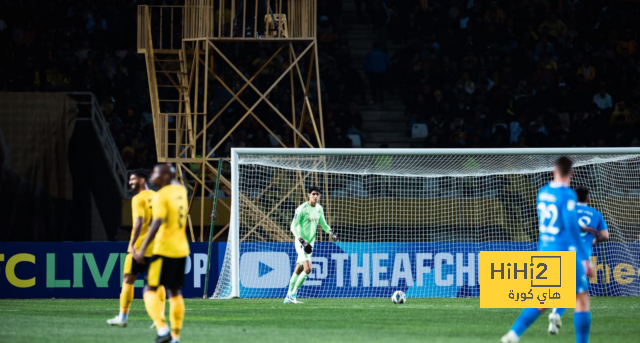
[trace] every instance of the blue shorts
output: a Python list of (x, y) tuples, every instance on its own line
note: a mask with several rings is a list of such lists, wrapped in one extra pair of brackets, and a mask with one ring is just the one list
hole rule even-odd
[(576, 294), (586, 292), (588, 292), (589, 288), (589, 280), (587, 276), (586, 277), (586, 272), (581, 262), (579, 262), (576, 266)]

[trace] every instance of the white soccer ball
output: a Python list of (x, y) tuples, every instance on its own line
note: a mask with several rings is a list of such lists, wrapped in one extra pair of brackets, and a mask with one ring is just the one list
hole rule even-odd
[(406, 296), (404, 292), (400, 291), (396, 291), (392, 296), (391, 299), (394, 304), (402, 304), (406, 302)]

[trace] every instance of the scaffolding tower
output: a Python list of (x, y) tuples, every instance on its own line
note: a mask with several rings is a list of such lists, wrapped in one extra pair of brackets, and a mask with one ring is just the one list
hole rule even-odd
[[(186, 0), (183, 6), (138, 6), (137, 51), (145, 56), (155, 139), (157, 161), (175, 164), (177, 177), (190, 191), (188, 230), (192, 241), (204, 241), (205, 213), (204, 198), (212, 195), (216, 177), (219, 172), (221, 188), (227, 195), (239, 197), (240, 210), (246, 210), (261, 227), (261, 232), (274, 241), (288, 240), (289, 229), (271, 218), (276, 208), (262, 208), (257, 199), (241, 194), (231, 194), (231, 185), (223, 170), (217, 170), (224, 144), (246, 119), (250, 118), (269, 133), (269, 138), (282, 147), (324, 147), (324, 137), (319, 66), (316, 33), (316, 0), (254, 0)], [(267, 45), (271, 50), (271, 54), (254, 60), (251, 70), (238, 65), (238, 60), (229, 53), (229, 46), (256, 54)], [(291, 99), (290, 113), (284, 113), (272, 102), (274, 90), (283, 86)], [(276, 58), (288, 66), (285, 70), (269, 77), (268, 82), (258, 82)], [(300, 174), (300, 180), (283, 194), (280, 203), (289, 197), (304, 196), (304, 177)], [(228, 98), (225, 105), (219, 108), (211, 105), (212, 88), (226, 91)], [(217, 134), (213, 131), (222, 120), (231, 120), (236, 123)], [(199, 218), (193, 218), (194, 198), (200, 195)], [(243, 109), (241, 115), (228, 110), (238, 105)], [(301, 111), (296, 111), (296, 97), (302, 104)], [(317, 94), (309, 94), (313, 80)], [(228, 224), (214, 236), (214, 240), (228, 228)], [(200, 228), (199, 237), (193, 231), (198, 223)]]

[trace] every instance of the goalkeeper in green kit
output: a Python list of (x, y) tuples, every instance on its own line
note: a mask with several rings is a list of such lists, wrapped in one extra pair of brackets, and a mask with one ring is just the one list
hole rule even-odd
[(291, 278), (287, 296), (284, 300), (284, 304), (291, 303), (297, 304), (302, 302), (297, 301), (297, 292), (304, 282), (312, 269), (311, 260), (318, 224), (322, 227), (322, 229), (333, 237), (334, 241), (337, 241), (337, 237), (326, 222), (324, 215), (322, 206), (318, 203), (321, 193), (320, 188), (316, 186), (311, 186), (308, 193), (309, 200), (296, 209), (294, 218), (291, 225), (291, 230), (295, 237), (294, 245), (298, 256), (294, 272)]

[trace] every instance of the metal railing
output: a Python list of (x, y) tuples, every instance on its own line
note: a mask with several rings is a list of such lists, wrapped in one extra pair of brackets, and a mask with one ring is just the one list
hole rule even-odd
[(83, 117), (79, 115), (78, 119), (86, 118), (90, 120), (93, 126), (105, 156), (109, 164), (112, 175), (119, 185), (119, 190), (123, 198), (127, 193), (127, 171), (119, 150), (109, 129), (109, 125), (105, 117), (101, 107), (93, 93), (87, 92), (64, 92), (69, 96), (75, 100), (79, 109), (86, 108), (86, 112), (80, 111), (89, 117)]
[[(317, 36), (316, 0), (276, 0), (272, 1), (254, 0), (230, 1), (230, 7), (225, 6), (225, 0), (185, 0), (185, 4), (181, 6), (143, 5), (138, 6), (137, 37), (137, 47), (138, 53), (144, 53), (149, 45), (160, 52), (182, 49), (182, 41), (187, 40), (199, 40), (207, 38), (217, 39), (248, 40), (262, 38), (283, 38), (283, 28), (290, 39), (313, 39)], [(149, 39), (146, 32), (150, 30), (153, 38)]]

